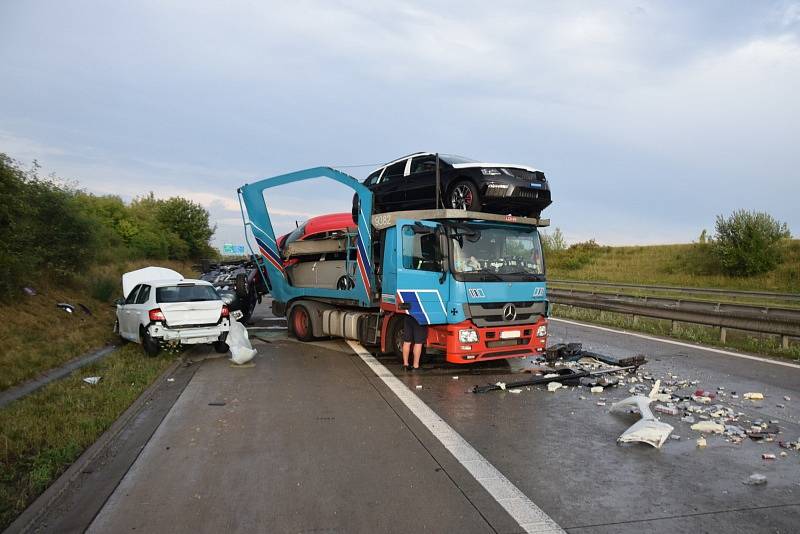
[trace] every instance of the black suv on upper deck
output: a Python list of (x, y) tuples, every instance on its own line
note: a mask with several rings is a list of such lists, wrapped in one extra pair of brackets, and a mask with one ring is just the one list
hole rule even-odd
[[(481, 211), (522, 216), (539, 217), (542, 210), (551, 204), (551, 196), (547, 180), (541, 171), (521, 165), (485, 163), (454, 155), (439, 154), (439, 166), (441, 201), (440, 206), (471, 211)], [(364, 183), (374, 194), (374, 213), (412, 209), (435, 209), (436, 173), (436, 154), (420, 152), (397, 159), (378, 168), (368, 176)]]

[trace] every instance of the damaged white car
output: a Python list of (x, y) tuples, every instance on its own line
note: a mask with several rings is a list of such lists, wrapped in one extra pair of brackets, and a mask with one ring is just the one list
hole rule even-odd
[(223, 353), (228, 351), (226, 340), (230, 327), (229, 311), (210, 282), (185, 278), (174, 270), (156, 267), (148, 267), (123, 274), (122, 281), (124, 298), (117, 301), (115, 331), (124, 339), (142, 344), (144, 351), (151, 356), (157, 355), (164, 344), (213, 344), (216, 352)]

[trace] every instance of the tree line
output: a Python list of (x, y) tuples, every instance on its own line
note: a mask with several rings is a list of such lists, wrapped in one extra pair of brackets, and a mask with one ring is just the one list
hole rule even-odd
[(217, 227), (210, 223), (208, 211), (199, 204), (181, 197), (158, 199), (152, 194), (126, 202), (116, 195), (95, 195), (51, 177), (42, 177), (37, 163), (27, 170), (6, 155), (0, 152), (0, 293), (0, 298), (17, 294), (23, 286), (42, 278), (55, 279), (65, 278), (84, 271), (92, 264), (142, 259), (166, 260), (193, 260), (217, 255), (209, 242)]

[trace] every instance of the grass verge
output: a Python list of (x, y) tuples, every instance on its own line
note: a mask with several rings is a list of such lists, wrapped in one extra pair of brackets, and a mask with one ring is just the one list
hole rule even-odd
[(736, 349), (746, 352), (795, 359), (800, 359), (800, 345), (794, 343), (787, 349), (783, 349), (777, 336), (758, 335), (729, 329), (726, 343), (721, 343), (719, 337), (719, 328), (685, 323), (676, 323), (676, 329), (672, 330), (671, 321), (639, 317), (635, 323), (632, 316), (618, 313), (582, 308), (555, 303), (551, 308), (551, 315), (556, 318), (568, 319), (667, 337), (719, 347)]
[[(0, 314), (4, 319), (0, 324), (0, 337), (3, 341), (0, 347), (0, 392), (35, 377), (42, 372), (57, 366), (118, 339), (112, 332), (115, 318), (115, 309), (111, 304), (121, 293), (121, 273), (154, 264), (147, 260), (98, 267), (67, 284), (34, 284), (37, 294), (33, 296), (23, 296), (15, 302), (0, 304)], [(161, 266), (172, 268), (187, 276), (193, 275), (190, 265), (176, 262), (156, 262)], [(55, 306), (60, 302), (70, 303), (76, 307), (75, 313), (70, 314)], [(84, 313), (78, 304), (83, 304), (91, 310), (91, 315)], [(109, 288), (113, 288), (113, 292), (109, 294)]]
[[(132, 403), (174, 360), (174, 354), (153, 358), (144, 357), (140, 346), (131, 344), (120, 348), (107, 358), (84, 368), (64, 379), (50, 384), (30, 395), (12, 403), (0, 411), (0, 530), (4, 529), (108, 428)], [(102, 376), (101, 382), (90, 386), (81, 379), (87, 376)]]

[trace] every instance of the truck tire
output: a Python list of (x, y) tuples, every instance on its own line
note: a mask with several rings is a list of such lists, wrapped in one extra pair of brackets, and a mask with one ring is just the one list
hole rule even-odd
[(395, 354), (398, 358), (402, 359), (402, 350), (404, 326), (404, 317), (401, 313), (397, 315), (393, 316), (387, 330), (387, 339), (386, 354)]
[(454, 184), (451, 188), (447, 196), (447, 204), (449, 208), (456, 209), (463, 209), (469, 211), (481, 211), (482, 203), (479, 192), (475, 185), (470, 180), (463, 180)]
[(148, 356), (153, 357), (157, 356), (160, 351), (160, 342), (150, 336), (148, 332), (144, 327), (140, 327), (140, 337), (142, 344), (143, 350)]
[(290, 314), (289, 327), (295, 338), (303, 342), (313, 341), (315, 338), (313, 334), (312, 323), (309, 311), (305, 306), (298, 304), (293, 307)]
[(240, 298), (244, 298), (248, 296), (249, 290), (247, 281), (247, 277), (245, 273), (238, 273), (235, 278), (235, 292)]

